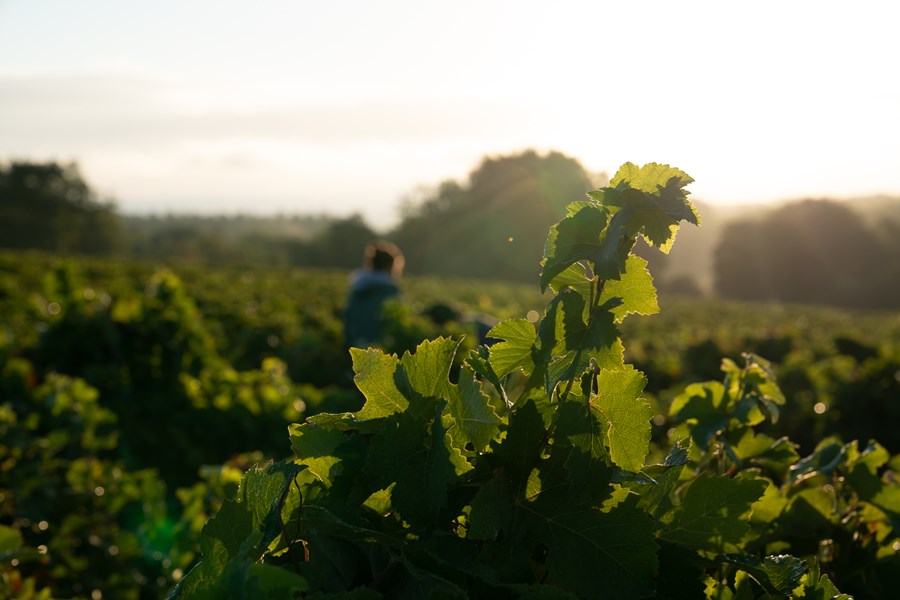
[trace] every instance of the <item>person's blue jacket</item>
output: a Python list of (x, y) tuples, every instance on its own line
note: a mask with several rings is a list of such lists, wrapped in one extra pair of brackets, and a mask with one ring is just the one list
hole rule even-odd
[(363, 270), (355, 272), (352, 277), (351, 286), (344, 315), (345, 337), (348, 346), (364, 348), (380, 342), (384, 324), (382, 313), (382, 306), (386, 300), (399, 296), (399, 288), (389, 272), (382, 271)]

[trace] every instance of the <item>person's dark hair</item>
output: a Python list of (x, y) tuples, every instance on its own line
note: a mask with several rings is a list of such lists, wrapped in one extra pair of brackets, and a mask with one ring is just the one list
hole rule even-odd
[(364, 255), (364, 266), (369, 269), (391, 273), (395, 277), (401, 275), (404, 264), (404, 258), (402, 253), (397, 246), (384, 240), (375, 240), (367, 245)]

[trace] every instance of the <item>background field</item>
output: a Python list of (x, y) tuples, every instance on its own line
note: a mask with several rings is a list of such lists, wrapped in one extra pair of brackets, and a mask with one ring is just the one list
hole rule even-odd
[[(72, 260), (39, 253), (0, 254), (0, 393), (0, 488), (2, 524), (18, 529), (37, 554), (19, 558), (17, 575), (60, 596), (88, 597), (95, 588), (110, 597), (159, 598), (197, 560), (197, 534), (208, 516), (235, 488), (243, 469), (260, 460), (289, 456), (286, 426), (318, 411), (355, 410), (363, 401), (354, 388), (340, 320), (348, 272), (278, 268), (165, 268), (149, 262), (92, 259)], [(900, 315), (895, 312), (864, 312), (798, 305), (755, 304), (662, 296), (660, 315), (627, 320), (623, 332), (627, 357), (650, 381), (645, 394), (654, 407), (654, 438), (664, 443), (669, 427), (667, 405), (688, 383), (720, 378), (721, 359), (752, 351), (772, 361), (788, 401), (773, 434), (789, 436), (805, 454), (830, 433), (865, 444), (875, 437), (893, 454), (900, 452), (900, 436), (895, 425), (900, 414)], [(545, 302), (536, 285), (409, 277), (403, 279), (403, 302), (391, 308), (385, 350), (400, 353), (435, 335), (466, 336), (471, 347), (474, 329), (462, 321), (438, 328), (422, 312), (437, 301), (486, 318), (535, 317)]]

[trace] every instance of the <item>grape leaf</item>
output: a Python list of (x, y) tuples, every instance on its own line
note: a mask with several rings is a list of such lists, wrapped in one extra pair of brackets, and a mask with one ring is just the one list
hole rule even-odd
[(702, 450), (706, 450), (713, 438), (727, 427), (730, 417), (725, 396), (725, 387), (719, 382), (711, 381), (703, 383), (691, 384), (685, 387), (684, 392), (676, 397), (671, 403), (669, 413), (677, 420), (689, 423), (692, 438)]
[(571, 446), (580, 450), (591, 459), (605, 462), (609, 455), (604, 444), (606, 424), (602, 417), (579, 391), (573, 389), (564, 401), (560, 403), (557, 411), (556, 428), (554, 434), (554, 448), (561, 447), (563, 439)]
[(403, 545), (404, 541), (380, 530), (349, 522), (326, 507), (320, 505), (307, 503), (303, 507), (302, 522), (305, 537), (315, 534), (327, 534), (335, 538), (359, 541), (371, 540), (376, 541), (388, 548), (397, 549)]
[(684, 187), (693, 182), (692, 178), (679, 169), (651, 162), (639, 168), (632, 163), (625, 163), (611, 180), (610, 186), (623, 194), (608, 194), (605, 203), (610, 206), (618, 206), (620, 210), (616, 217), (623, 212), (630, 212), (628, 220), (633, 223), (639, 223), (638, 229), (649, 243), (668, 253), (674, 240), (680, 221), (684, 220), (695, 225), (700, 225), (700, 218), (694, 206), (687, 198), (688, 194)]
[(201, 532), (200, 547), (203, 558), (201, 562), (191, 570), (173, 593), (173, 597), (191, 598), (191, 594), (204, 594), (207, 590), (216, 588), (223, 572), (244, 568), (256, 562), (270, 543), (281, 534), (281, 501), (301, 467), (290, 462), (272, 464), (263, 469), (254, 466), (242, 478), (237, 500), (226, 500), (216, 515), (208, 521)]
[[(884, 482), (879, 474), (879, 470), (891, 459), (890, 453), (878, 442), (870, 441), (863, 452), (854, 460), (848, 463), (849, 471), (845, 476), (846, 481), (850, 484), (859, 496), (860, 500), (871, 501), (872, 497), (881, 492), (884, 486)], [(892, 512), (898, 513), (899, 504), (893, 508)]]
[(227, 598), (235, 600), (279, 600), (285, 598), (299, 597), (302, 593), (309, 590), (310, 586), (304, 577), (283, 568), (265, 564), (254, 564), (247, 561), (232, 559), (216, 574), (216, 578), (203, 587), (192, 587), (188, 577), (170, 593), (169, 599), (179, 598), (183, 600), (215, 600), (221, 598)]
[(347, 438), (343, 433), (337, 430), (320, 427), (312, 423), (303, 424), (292, 424), (289, 428), (289, 432), (292, 448), (298, 459), (298, 463), (305, 465), (309, 471), (327, 487), (332, 484), (332, 478), (342, 461), (335, 451)]
[(889, 515), (896, 527), (900, 522), (900, 485), (893, 483), (891, 484), (885, 484), (873, 497), (870, 502), (878, 507)]
[(644, 510), (658, 518), (671, 510), (673, 506), (671, 494), (678, 483), (687, 460), (689, 443), (676, 442), (662, 464), (646, 466), (641, 472), (656, 481), (656, 485), (643, 485), (637, 486), (632, 483), (629, 487), (641, 496), (639, 504)]
[(761, 497), (766, 490), (767, 482), (762, 479), (739, 479), (701, 474), (688, 488), (680, 504), (660, 520), (665, 525), (661, 533), (662, 538), (687, 547), (717, 552), (732, 552), (739, 549), (740, 542), (749, 529), (746, 517), (752, 503)]
[(490, 362), (490, 351), (488, 347), (480, 345), (471, 351), (464, 362), (475, 374), (491, 384), (497, 392), (504, 405), (507, 409), (511, 408), (512, 404), (502, 383), (500, 378), (494, 370)]
[(450, 433), (456, 447), (462, 449), (471, 443), (475, 452), (482, 452), (499, 432), (501, 420), (482, 391), (480, 383), (476, 380), (473, 372), (467, 368), (462, 368), (458, 384), (452, 388), (450, 401), (447, 409), (455, 424)]
[[(246, 579), (246, 586), (243, 591), (245, 599), (277, 600), (298, 595), (309, 590), (309, 586), (305, 579), (299, 575), (288, 570), (267, 564), (254, 564), (249, 567)], [(228, 590), (230, 598), (234, 592), (234, 588)]]
[(799, 596), (805, 599), (812, 600), (852, 600), (852, 596), (840, 593), (836, 586), (830, 580), (827, 575), (822, 575), (818, 561), (813, 561), (809, 567), (809, 571), (802, 579)]
[(750, 519), (750, 523), (757, 526), (766, 531), (771, 525), (782, 513), (788, 504), (788, 499), (784, 496), (773, 482), (767, 480), (767, 487), (765, 493), (758, 500), (753, 503)]
[(414, 557), (407, 553), (402, 556), (402, 563), (408, 574), (398, 582), (394, 582), (386, 591), (385, 596), (397, 598), (431, 598), (443, 600), (469, 600), (465, 590), (456, 583), (449, 580), (432, 570), (433, 565), (429, 564), (423, 567), (419, 566), (413, 558), (421, 559), (421, 555)]
[(580, 262), (576, 262), (568, 267), (550, 281), (550, 289), (556, 293), (567, 287), (571, 288), (586, 298), (590, 296), (591, 288), (595, 283), (595, 279), (589, 278), (585, 265)]
[(547, 546), (546, 566), (548, 573), (548, 582), (586, 597), (594, 597), (598, 590), (614, 590), (618, 597), (642, 597), (652, 593), (654, 575), (657, 568), (656, 546), (653, 521), (641, 510), (635, 506), (635, 496), (605, 512), (595, 508), (573, 506), (562, 497), (548, 499), (542, 494), (536, 500), (520, 504), (523, 514), (529, 517), (530, 542)]
[(550, 459), (560, 461), (564, 464), (569, 486), (568, 494), (571, 501), (589, 505), (593, 505), (609, 494), (609, 484), (612, 472), (608, 452), (604, 444), (606, 426), (600, 416), (591, 407), (587, 399), (579, 389), (573, 389), (560, 404), (558, 410)]
[(248, 510), (251, 516), (251, 526), (255, 529), (262, 531), (266, 540), (270, 541), (281, 533), (279, 521), (280, 517), (279, 510), (281, 500), (286, 490), (302, 467), (292, 462), (274, 463), (263, 469), (256, 467), (252, 468), (245, 473), (239, 488), (239, 500)]
[[(663, 164), (655, 163), (648, 163), (640, 167), (630, 162), (625, 162), (618, 170), (610, 181), (610, 187), (619, 188), (624, 183), (629, 187), (649, 193), (656, 193), (667, 187), (679, 188), (694, 182), (692, 178), (680, 169)], [(688, 219), (691, 213), (699, 220), (699, 216), (692, 207), (684, 206), (685, 214), (682, 218)]]
[(640, 471), (648, 451), (651, 429), (650, 420), (654, 414), (651, 408), (640, 396), (646, 384), (643, 374), (633, 369), (615, 371), (601, 370), (597, 378), (598, 394), (591, 398), (591, 407), (600, 414), (607, 427), (607, 438), (612, 462), (624, 469), (634, 472)]
[(376, 419), (404, 411), (408, 405), (408, 400), (398, 388), (395, 380), (395, 376), (399, 369), (399, 359), (394, 355), (387, 355), (379, 350), (370, 348), (365, 350), (354, 348), (350, 348), (355, 375), (353, 381), (366, 398), (366, 402), (361, 410), (354, 414), (357, 419)]
[(531, 350), (535, 340), (535, 329), (532, 323), (524, 319), (509, 319), (501, 322), (489, 331), (488, 336), (502, 341), (493, 344), (490, 348), (490, 364), (498, 377), (503, 377), (515, 370), (520, 369), (527, 375), (531, 373), (534, 366), (531, 354)]
[(725, 561), (735, 565), (747, 573), (764, 588), (767, 593), (775, 597), (791, 597), (792, 591), (800, 585), (802, 576), (807, 572), (807, 565), (802, 559), (787, 555), (775, 555), (767, 556), (761, 560), (757, 556), (747, 555), (727, 555), (723, 557)]
[[(327, 519), (321, 519), (324, 515), (318, 514), (317, 507), (312, 506), (309, 522), (302, 532), (305, 548), (308, 552), (308, 559), (300, 563), (300, 572), (309, 582), (312, 590), (350, 590), (355, 584), (356, 575), (361, 566), (358, 554), (358, 540), (366, 539), (362, 531), (354, 535), (329, 523)], [(375, 555), (386, 553), (382, 544), (368, 544)], [(331, 597), (322, 593), (303, 596), (305, 598), (320, 597)], [(375, 536), (367, 539), (374, 541), (381, 538)], [(337, 594), (346, 594), (346, 592), (337, 592)]]
[(763, 421), (764, 415), (754, 416), (754, 412), (759, 412), (762, 408), (769, 416), (770, 420), (775, 424), (778, 420), (780, 412), (779, 406), (785, 405), (785, 399), (775, 379), (773, 366), (766, 360), (752, 353), (744, 353), (746, 364), (742, 369), (729, 359), (723, 360), (723, 370), (726, 374), (726, 386), (728, 393), (743, 410), (747, 412), (747, 416), (743, 417), (744, 421), (753, 424), (754, 420)]
[[(625, 263), (624, 271), (619, 275), (619, 279), (605, 279), (599, 302), (602, 305), (618, 297), (619, 304), (610, 308), (615, 317), (615, 322), (620, 323), (629, 314), (651, 315), (659, 312), (657, 294), (652, 277), (647, 269), (647, 261), (637, 255), (629, 255)], [(551, 288), (558, 293), (567, 287), (577, 292), (584, 298), (591, 297), (591, 287), (595, 285), (597, 279), (589, 279), (584, 266), (580, 263), (575, 263), (555, 277), (550, 284)]]
[(378, 515), (385, 516), (390, 513), (393, 509), (391, 502), (391, 496), (393, 489), (393, 485), (387, 488), (379, 490), (370, 494), (368, 498), (363, 502), (362, 506), (373, 511)]
[(790, 467), (790, 478), (792, 483), (796, 484), (817, 475), (829, 476), (844, 464), (849, 454), (855, 450), (855, 442), (842, 444), (832, 437), (819, 443), (813, 453)]
[(822, 487), (811, 487), (791, 495), (788, 506), (783, 512), (779, 519), (779, 526), (786, 528), (796, 528), (802, 531), (814, 531), (818, 529), (825, 530), (837, 523), (840, 517), (833, 507), (833, 494)]
[[(846, 481), (850, 484), (862, 500), (870, 501), (872, 497), (882, 491), (884, 484), (878, 470), (890, 460), (890, 455), (886, 449), (876, 442), (870, 441), (865, 450), (854, 460), (849, 465), (849, 471), (845, 476)], [(893, 512), (898, 512), (897, 506)]]
[(567, 216), (559, 222), (551, 227), (545, 246), (543, 265), (540, 282), (543, 292), (555, 277), (577, 261), (585, 259), (592, 260), (600, 246), (600, 236), (609, 219), (609, 213), (599, 204), (592, 202), (575, 202), (567, 207)]
[(660, 548), (658, 552), (659, 566), (659, 573), (656, 584), (657, 596), (658, 600), (675, 600), (687, 598), (707, 598), (704, 594), (704, 578), (706, 574), (706, 562), (695, 553), (684, 551), (680, 546), (659, 540)]
[[(590, 258), (593, 264), (593, 270), (601, 278), (607, 280), (618, 280), (626, 269), (627, 260), (634, 245), (640, 228), (640, 223), (628, 223), (629, 212), (615, 214), (611, 219), (608, 226), (594, 252)], [(607, 195), (614, 194), (616, 190), (608, 190)]]
[(779, 472), (784, 471), (800, 459), (795, 446), (788, 438), (783, 437), (776, 440), (762, 433), (756, 433), (753, 429), (747, 428), (731, 431), (726, 441), (726, 450), (734, 461), (739, 464), (750, 463), (767, 467)]
[(564, 289), (549, 304), (539, 330), (540, 347), (534, 352), (536, 368), (531, 378), (539, 375), (544, 378), (546, 392), (549, 397), (559, 383), (579, 376), (594, 363), (598, 368), (615, 369), (621, 368), (624, 362), (624, 349), (612, 314), (604, 305), (587, 313), (584, 298), (574, 290)]
[(625, 264), (637, 236), (641, 235), (652, 245), (668, 254), (681, 220), (699, 224), (699, 215), (687, 197), (688, 192), (683, 188), (693, 180), (682, 171), (663, 165), (652, 163), (639, 168), (627, 162), (615, 176), (609, 187), (593, 191), (588, 195), (597, 202), (579, 202), (569, 205), (567, 216), (551, 228), (545, 247), (541, 284), (543, 291), (562, 272), (578, 260), (590, 260), (593, 264), (594, 272), (604, 279), (618, 279), (625, 270)]
[(615, 323), (621, 323), (626, 316), (630, 314), (651, 315), (659, 312), (657, 293), (652, 277), (647, 269), (647, 260), (635, 255), (631, 255), (626, 259), (625, 270), (620, 279), (612, 279), (606, 280), (600, 298), (600, 305), (614, 298), (619, 298), (622, 303), (611, 310), (615, 318)]
[(414, 354), (405, 353), (400, 361), (409, 382), (415, 392), (425, 397), (436, 397), (449, 398), (449, 374), (456, 351), (459, 345), (459, 341), (445, 338), (438, 338), (434, 340), (425, 340), (417, 347)]
[(467, 534), (467, 539), (480, 540), (495, 540), (500, 532), (508, 528), (515, 508), (513, 490), (507, 481), (499, 477), (495, 477), (480, 487), (472, 501), (469, 517), (469, 528)]
[(505, 438), (499, 444), (493, 441), (491, 459), (496, 462), (497, 466), (503, 468), (512, 481), (518, 487), (526, 483), (528, 475), (539, 458), (543, 446), (546, 429), (542, 418), (534, 401), (530, 399), (515, 409), (510, 418)]
[(446, 427), (442, 424), (441, 413), (443, 402), (433, 399), (419, 399), (409, 410), (385, 419), (379, 432), (374, 435), (366, 461), (365, 472), (374, 484), (373, 491), (396, 484), (391, 493), (392, 504), (404, 519), (416, 525), (434, 525), (441, 508), (445, 506), (447, 499), (446, 489), (455, 479), (457, 474), (472, 468), (459, 451), (451, 446)]

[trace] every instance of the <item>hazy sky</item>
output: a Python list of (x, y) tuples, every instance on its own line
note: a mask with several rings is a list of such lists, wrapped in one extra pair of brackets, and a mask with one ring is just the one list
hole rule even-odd
[(88, 181), (128, 212), (362, 213), (376, 227), (394, 222), (399, 201), (418, 187), (465, 177), (484, 157), (531, 148), (560, 151), (581, 161), (588, 170), (612, 172), (623, 162), (666, 162), (694, 176), (694, 198), (721, 203), (900, 193), (900, 3), (857, 1), (656, 2), (439, 0), (281, 1), (165, 0), (0, 0), (0, 158), (78, 160)]

